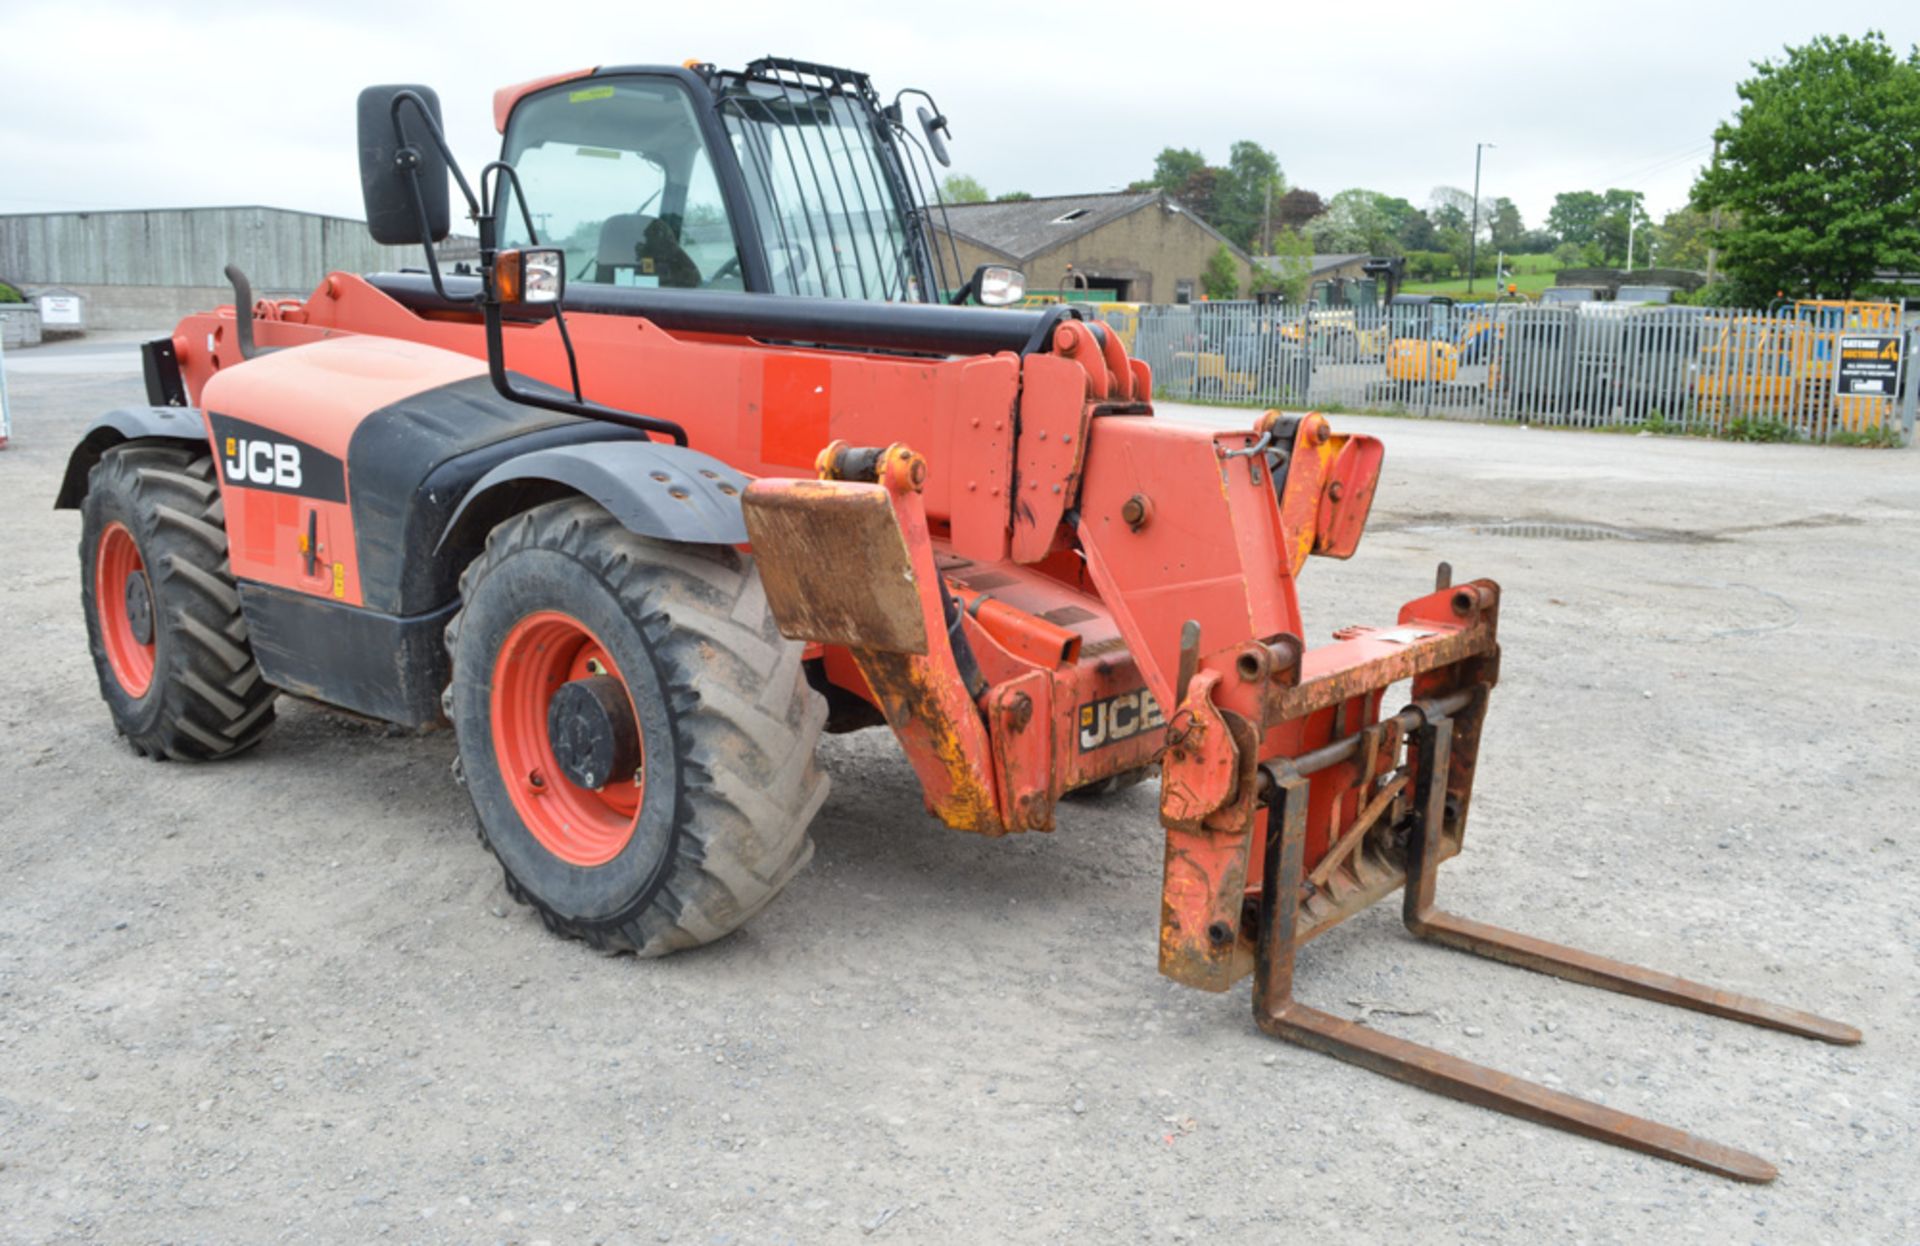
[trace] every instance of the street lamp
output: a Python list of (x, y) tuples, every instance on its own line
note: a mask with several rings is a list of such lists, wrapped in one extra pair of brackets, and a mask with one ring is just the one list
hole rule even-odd
[(1626, 272), (1631, 274), (1633, 270), (1634, 254), (1634, 242), (1637, 225), (1637, 211), (1639, 192), (1629, 192), (1627, 212), (1629, 217), (1629, 231), (1627, 243)]
[(1478, 210), (1480, 199), (1482, 149), (1498, 147), (1493, 142), (1477, 142), (1476, 147), (1476, 155), (1473, 199), (1470, 230), (1470, 248), (1467, 293), (1473, 294), (1475, 270), (1477, 263), (1477, 244)]

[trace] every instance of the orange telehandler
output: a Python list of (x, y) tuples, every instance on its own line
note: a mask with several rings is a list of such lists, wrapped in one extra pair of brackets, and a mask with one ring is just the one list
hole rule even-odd
[[(1296, 587), (1310, 557), (1354, 554), (1378, 483), (1384, 448), (1315, 414), (1270, 413), (1229, 432), (1154, 419), (1149, 369), (1076, 309), (982, 307), (1018, 299), (1018, 274), (984, 267), (962, 280), (933, 242), (932, 161), (945, 159), (945, 120), (925, 94), (884, 100), (862, 73), (769, 58), (735, 71), (700, 65), (583, 70), (500, 91), (493, 103), (504, 151), (471, 182), (452, 160), (426, 87), (369, 87), (360, 98), (361, 177), (374, 238), (425, 247), (424, 272), (328, 276), (304, 302), (254, 302), (236, 271), (236, 305), (192, 316), (144, 351), (151, 406), (106, 414), (74, 449), (56, 505), (80, 510), (83, 605), (101, 691), (120, 732), (151, 757), (221, 759), (260, 740), (283, 693), (411, 727), (452, 726), (461, 778), (511, 891), (559, 933), (650, 956), (713, 940), (751, 918), (808, 858), (807, 826), (827, 790), (814, 753), (820, 731), (891, 727), (941, 822), (987, 836), (1052, 829), (1061, 797), (1158, 766), (1166, 850), (1158, 964), (1174, 980), (1219, 992), (1251, 974), (1256, 1021), (1266, 1032), (1442, 1093), (1746, 1181), (1775, 1175), (1764, 1160), (1371, 1030), (1293, 999), (1295, 949), (1399, 889), (1414, 934), (1565, 978), (1841, 1044), (1859, 1041), (1851, 1027), (1451, 916), (1435, 906), (1438, 871), (1465, 841), (1482, 722), (1500, 670), (1498, 586), (1441, 575), (1382, 626), (1350, 626), (1311, 646)], [(450, 178), (480, 236), (477, 274), (443, 273), (434, 249), (451, 229)], [(1405, 681), (1412, 703), (1389, 711), (1382, 697)]]

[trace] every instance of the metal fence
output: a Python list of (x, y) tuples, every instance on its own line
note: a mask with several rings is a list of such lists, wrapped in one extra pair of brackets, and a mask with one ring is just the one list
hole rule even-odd
[[(1914, 422), (1909, 359), (1916, 344), (1891, 307), (1850, 312), (1836, 308), (1787, 307), (1774, 311), (1600, 303), (1572, 304), (1418, 305), (1347, 309), (1221, 302), (1178, 306), (1110, 307), (1095, 309), (1153, 369), (1157, 395), (1166, 399), (1511, 421), (1577, 427), (1645, 427), (1665, 431), (1829, 440), (1841, 434), (1911, 442)], [(1901, 338), (1899, 374), (1876, 395), (1840, 397), (1835, 384), (1841, 337), (1885, 333)]]

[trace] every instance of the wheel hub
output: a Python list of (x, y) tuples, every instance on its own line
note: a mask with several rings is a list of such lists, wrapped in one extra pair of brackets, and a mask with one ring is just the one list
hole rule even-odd
[(154, 623), (151, 588), (143, 571), (135, 570), (127, 575), (124, 585), (124, 601), (127, 621), (134, 641), (140, 645), (152, 644), (154, 635)]
[(614, 779), (631, 777), (640, 765), (640, 746), (633, 708), (621, 680), (609, 675), (595, 675), (565, 683), (554, 693), (549, 708), (547, 726), (550, 749), (564, 776), (577, 787), (598, 792)]

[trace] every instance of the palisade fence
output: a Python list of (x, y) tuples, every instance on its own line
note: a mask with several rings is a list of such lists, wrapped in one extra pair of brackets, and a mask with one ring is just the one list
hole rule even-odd
[[(1278, 407), (1444, 416), (1590, 428), (1623, 427), (1826, 441), (1842, 434), (1912, 443), (1914, 403), (1908, 391), (1915, 334), (1901, 326), (1862, 327), (1833, 314), (1603, 303), (1410, 306), (1347, 309), (1223, 302), (1175, 306), (1095, 309), (1153, 369), (1157, 397)], [(1841, 336), (1886, 332), (1902, 336), (1901, 373), (1882, 396), (1837, 398), (1834, 378)]]

